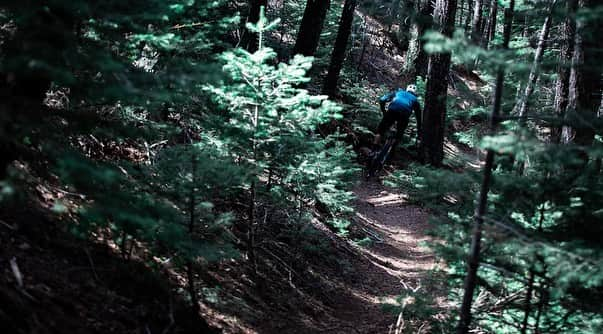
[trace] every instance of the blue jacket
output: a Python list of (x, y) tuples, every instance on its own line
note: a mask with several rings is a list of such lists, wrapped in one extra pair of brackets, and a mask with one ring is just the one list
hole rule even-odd
[(384, 105), (385, 107), (385, 103), (389, 102), (388, 110), (396, 112), (401, 112), (406, 113), (409, 117), (413, 110), (417, 121), (417, 128), (421, 131), (421, 120), (422, 122), (421, 113), (421, 108), (417, 98), (415, 95), (403, 89), (400, 89), (395, 92), (390, 93), (382, 96), (379, 100), (381, 106), (382, 112), (385, 112)]
[(418, 109), (420, 113), (420, 106), (417, 97), (413, 94), (401, 89), (397, 91), (382, 96), (379, 100), (381, 104), (389, 102), (388, 110), (410, 113), (413, 111), (417, 112)]

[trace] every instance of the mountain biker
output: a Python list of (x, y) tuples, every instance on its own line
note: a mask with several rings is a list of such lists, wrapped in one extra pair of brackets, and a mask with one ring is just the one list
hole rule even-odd
[[(401, 88), (394, 92), (384, 95), (379, 99), (380, 107), (383, 117), (378, 127), (377, 133), (374, 138), (373, 146), (377, 150), (381, 138), (390, 127), (396, 122), (397, 127), (395, 146), (400, 142), (408, 124), (412, 112), (414, 111), (417, 123), (417, 140), (421, 140), (421, 108), (417, 98), (417, 87), (413, 84), (409, 84), (405, 90)], [(385, 107), (389, 101), (387, 111)]]

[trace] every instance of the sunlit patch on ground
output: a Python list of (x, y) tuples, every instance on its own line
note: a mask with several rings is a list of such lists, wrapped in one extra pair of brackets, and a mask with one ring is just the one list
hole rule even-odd
[(407, 196), (402, 194), (395, 194), (387, 192), (382, 192), (376, 196), (372, 196), (366, 199), (366, 202), (372, 205), (377, 207), (384, 206), (396, 205), (406, 203)]
[(483, 152), (480, 150), (472, 150), (465, 148), (459, 147), (459, 144), (448, 140), (446, 140), (444, 144), (445, 163), (453, 167), (459, 167), (468, 168), (474, 170), (478, 170), (482, 168), (483, 162), (481, 158), (480, 158)]

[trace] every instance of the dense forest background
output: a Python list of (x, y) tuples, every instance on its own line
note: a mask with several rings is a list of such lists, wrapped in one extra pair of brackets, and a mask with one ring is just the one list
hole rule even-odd
[[(595, 0), (356, 0), (156, 1), (21, 0), (0, 1), (0, 327), (12, 333), (490, 333), (603, 333), (603, 225), (602, 134), (603, 6)], [(361, 177), (364, 159), (381, 116), (377, 97), (410, 83), (418, 85), (424, 120), (420, 134), (413, 120), (400, 146), (379, 178), (367, 181)], [(414, 288), (390, 271), (400, 265), (375, 254), (392, 245), (378, 227), (387, 224), (391, 236), (418, 225), (410, 251), (397, 257), (411, 266), (422, 261), (411, 253), (427, 246), (432, 264), (420, 273)], [(362, 202), (366, 191), (405, 199), (394, 208)], [(366, 212), (377, 215), (367, 224)]]

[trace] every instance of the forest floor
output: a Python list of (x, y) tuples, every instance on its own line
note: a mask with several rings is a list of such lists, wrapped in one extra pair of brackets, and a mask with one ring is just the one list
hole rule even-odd
[[(379, 180), (359, 181), (353, 190), (355, 211), (348, 238), (337, 235), (321, 222), (311, 224), (318, 251), (307, 253), (300, 244), (288, 243), (282, 253), (274, 247), (262, 252), (261, 277), (251, 278), (245, 259), (224, 260), (198, 273), (202, 304), (202, 317), (221, 333), (430, 333), (438, 322), (445, 320), (451, 308), (446, 299), (447, 289), (439, 270), (446, 265), (438, 262), (434, 253), (426, 244), (438, 244), (429, 234), (429, 211), (408, 199), (401, 188), (388, 188)], [(154, 262), (146, 258), (143, 244), (138, 249), (139, 256), (127, 261), (106, 242), (91, 242), (75, 238), (68, 232), (71, 219), (52, 213), (52, 204), (58, 198), (69, 196), (74, 198), (72, 206), (77, 208), (78, 196), (35, 178), (31, 183), (35, 199), (19, 207), (0, 209), (0, 328), (7, 328), (13, 333), (52, 332), (105, 333), (199, 333), (204, 325), (197, 315), (191, 316), (184, 291), (186, 282), (173, 269), (159, 270), (149, 267)], [(479, 153), (447, 140), (445, 149), (451, 168), (480, 167)], [(403, 157), (387, 167), (388, 171), (407, 168)], [(462, 95), (461, 102), (472, 100)]]
[[(447, 289), (438, 271), (444, 266), (427, 245), (437, 243), (429, 234), (429, 211), (411, 202), (401, 188), (387, 188), (380, 180), (360, 181), (353, 190), (355, 211), (349, 237), (338, 236), (319, 221), (310, 228), (321, 243), (318, 253), (303, 253), (303, 247), (290, 242), (281, 251), (274, 247), (260, 253), (264, 257), (259, 278), (251, 279), (245, 260), (235, 259), (222, 261), (199, 273), (203, 318), (224, 333), (367, 333), (430, 333), (436, 323), (445, 319), (450, 307), (446, 300)], [(126, 261), (105, 243), (81, 240), (68, 233), (69, 223), (51, 212), (53, 200), (69, 193), (59, 189), (47, 191), (41, 183), (35, 200), (18, 209), (0, 210), (0, 328), (8, 328), (12, 333), (52, 332), (103, 333), (199, 333), (205, 324), (189, 314), (183, 280), (172, 271), (151, 269), (143, 246), (139, 250), (142, 256)], [(401, 83), (396, 70), (401, 68), (403, 57), (386, 51), (395, 49), (387, 38), (370, 39), (365, 55), (355, 54), (368, 80), (375, 85)], [(474, 93), (482, 83), (461, 73), (454, 72), (453, 81), (467, 90), (451, 89), (451, 96), (457, 97), (458, 108), (464, 110), (482, 96)], [(452, 166), (480, 167), (475, 153), (446, 141), (446, 153)], [(373, 32), (383, 30), (375, 20), (365, 17)], [(389, 169), (405, 168), (403, 162), (395, 161)]]
[[(221, 333), (395, 333), (428, 333), (434, 323), (445, 317), (447, 306), (445, 300), (446, 291), (435, 270), (438, 266), (434, 254), (424, 243), (438, 242), (429, 237), (428, 211), (408, 202), (406, 196), (382, 185), (380, 180), (361, 181), (354, 189), (356, 211), (348, 238), (335, 235), (321, 224), (315, 226), (320, 239), (332, 241), (323, 255), (336, 261), (326, 261), (320, 257), (306, 259), (306, 266), (298, 269), (294, 279), (281, 279), (264, 264), (262, 270), (265, 283), (252, 283), (246, 276), (246, 265), (238, 261), (226, 261), (213, 268), (212, 276), (220, 287), (215, 302), (203, 295), (202, 314), (205, 319)], [(0, 325), (14, 333), (40, 332), (122, 333), (207, 333), (198, 319), (189, 315), (180, 292), (183, 287), (170, 275), (158, 275), (140, 261), (126, 261), (104, 244), (85, 242), (65, 233), (63, 223), (35, 208), (40, 204), (31, 203), (26, 207), (10, 210), (13, 214), (0, 216)], [(212, 287), (212, 278), (203, 276), (204, 286)], [(434, 312), (420, 312), (425, 306)], [(294, 267), (293, 259), (285, 259)], [(365, 242), (354, 242), (363, 238)]]
[[(356, 197), (354, 205), (356, 210), (350, 234), (357, 237), (364, 236), (367, 241), (362, 243), (353, 242), (351, 238), (337, 238), (334, 257), (347, 264), (347, 269), (343, 271), (316, 265), (309, 269), (322, 277), (321, 288), (329, 297), (319, 296), (311, 293), (303, 299), (299, 308), (306, 311), (283, 317), (274, 315), (258, 328), (258, 333), (428, 333), (433, 323), (444, 319), (447, 308), (445, 287), (441, 285), (445, 280), (439, 279), (437, 269), (439, 265), (433, 251), (427, 247), (427, 243), (436, 242), (428, 233), (430, 226), (428, 221), (429, 213), (424, 209), (407, 201), (407, 196), (383, 185), (379, 180), (361, 181), (354, 189)], [(308, 312), (305, 305), (313, 305), (315, 312)], [(317, 303), (307, 302), (314, 296), (320, 299)], [(426, 310), (430, 312), (421, 312), (421, 308)]]
[[(359, 181), (353, 190), (355, 194), (353, 223), (348, 237), (337, 235), (320, 222), (311, 225), (315, 240), (322, 242), (318, 252), (301, 254), (304, 248), (292, 243), (286, 244), (291, 254), (274, 261), (275, 247), (264, 253), (260, 277), (251, 279), (244, 259), (222, 261), (199, 273), (203, 318), (224, 333), (429, 333), (434, 325), (445, 319), (450, 307), (446, 300), (447, 289), (437, 270), (443, 267), (426, 244), (438, 244), (429, 234), (429, 211), (411, 202), (401, 188), (388, 188), (379, 180)], [(126, 261), (106, 242), (91, 242), (75, 238), (68, 231), (71, 219), (54, 214), (51, 209), (55, 199), (66, 196), (79, 197), (53, 185), (33, 179), (35, 199), (21, 206), (0, 211), (0, 263), (0, 328), (9, 328), (12, 333), (51, 332), (106, 333), (198, 333), (203, 324), (199, 317), (188, 314), (183, 281), (177, 273), (151, 268), (143, 247), (138, 248), (139, 257)], [(467, 153), (453, 145), (447, 145), (447, 155), (462, 158)], [(388, 166), (388, 170), (405, 168), (404, 158)]]
[[(425, 244), (434, 241), (427, 233), (430, 227), (428, 221), (429, 214), (425, 209), (408, 203), (406, 194), (396, 192), (376, 181), (366, 181), (358, 185), (354, 191), (357, 197), (355, 205), (357, 226), (371, 236), (372, 242), (367, 246), (358, 248), (366, 261), (359, 262), (356, 272), (361, 283), (358, 292), (366, 303), (364, 305), (342, 304), (342, 312), (349, 312), (352, 316), (354, 327), (358, 333), (387, 333), (395, 329), (402, 333), (404, 329), (409, 330), (412, 326), (416, 332), (420, 328), (425, 329), (430, 324), (420, 319), (412, 319), (404, 315), (403, 310), (417, 300), (413, 297), (426, 292), (433, 297), (431, 306), (441, 308), (445, 306), (443, 287), (438, 285), (434, 275), (437, 265), (434, 253)], [(383, 312), (383, 304), (398, 305), (397, 312)]]
[[(292, 278), (269, 269), (278, 264), (265, 262), (262, 267), (262, 277), (254, 283), (248, 278), (245, 263), (238, 260), (224, 261), (211, 268), (211, 273), (202, 277), (203, 287), (219, 286), (214, 301), (205, 294), (202, 298), (202, 315), (209, 323), (223, 333), (393, 333), (428, 333), (435, 322), (445, 317), (447, 306), (445, 300), (446, 290), (437, 274), (438, 263), (434, 254), (424, 243), (438, 242), (429, 236), (429, 211), (407, 201), (407, 196), (383, 185), (380, 180), (360, 181), (353, 190), (356, 196), (354, 203), (355, 212), (349, 238), (336, 235), (319, 222), (313, 226), (319, 240), (330, 240), (317, 257), (306, 257), (300, 264), (293, 258), (284, 258), (296, 272)], [(184, 287), (172, 274), (157, 275), (141, 260), (127, 261), (105, 244), (76, 239), (65, 230), (67, 222), (59, 220), (43, 208), (53, 202), (47, 190), (39, 193), (39, 200), (24, 207), (7, 210), (0, 219), (0, 325), (16, 333), (40, 332), (123, 333), (197, 333), (203, 325), (188, 314), (181, 292)], [(404, 168), (397, 162), (388, 169)], [(38, 189), (50, 189), (39, 184)], [(421, 312), (426, 306), (431, 312)]]

